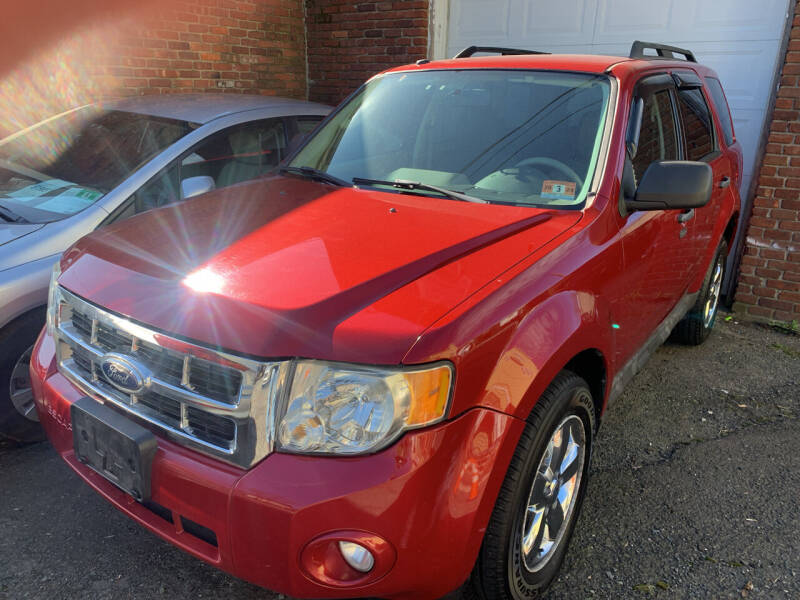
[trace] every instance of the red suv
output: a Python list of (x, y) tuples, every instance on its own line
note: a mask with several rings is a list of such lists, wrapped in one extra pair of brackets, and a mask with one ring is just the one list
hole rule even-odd
[(669, 333), (691, 345), (704, 341), (714, 324), (727, 250), (737, 228), (741, 155), (719, 80), (686, 50), (636, 42), (629, 57), (549, 55), (504, 49), (470, 48), (454, 59), (394, 68), (370, 80), (324, 121), (276, 174), (130, 219), (87, 236), (66, 252), (53, 274), (47, 326), (35, 349), (31, 367), (39, 416), (52, 443), (70, 467), (120, 511), (195, 556), (250, 582), (298, 597), (436, 598), (466, 583), (481, 598), (532, 598), (551, 581), (563, 559), (586, 489), (592, 446), (604, 410)]

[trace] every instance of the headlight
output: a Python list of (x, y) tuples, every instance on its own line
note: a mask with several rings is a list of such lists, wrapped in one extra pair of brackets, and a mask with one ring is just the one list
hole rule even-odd
[(60, 256), (53, 266), (48, 295), (47, 320), (47, 330), (49, 335), (53, 336), (57, 325), (58, 307), (58, 286), (57, 281), (61, 273), (60, 263), (61, 259)]
[(288, 398), (277, 428), (279, 450), (296, 453), (359, 454), (377, 451), (390, 444), (406, 430), (433, 424), (445, 418), (452, 384), (452, 366), (441, 364), (419, 368), (381, 368), (312, 361), (299, 361), (296, 366)]

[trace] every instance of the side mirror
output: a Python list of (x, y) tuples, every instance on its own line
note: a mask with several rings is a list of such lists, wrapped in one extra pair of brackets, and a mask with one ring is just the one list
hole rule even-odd
[(626, 199), (625, 204), (628, 211), (637, 211), (698, 208), (707, 204), (711, 196), (713, 175), (711, 167), (707, 163), (690, 161), (657, 161), (650, 164), (641, 179), (633, 199)]
[(181, 198), (186, 199), (211, 191), (215, 189), (215, 183), (213, 178), (209, 176), (196, 176), (182, 180), (181, 185)]

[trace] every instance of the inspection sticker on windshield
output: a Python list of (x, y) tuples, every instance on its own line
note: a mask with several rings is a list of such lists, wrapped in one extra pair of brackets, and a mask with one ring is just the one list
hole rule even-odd
[(82, 210), (96, 201), (103, 194), (92, 190), (88, 190), (84, 188), (71, 188), (55, 196), (45, 199), (34, 208), (62, 214), (73, 214)]
[(37, 197), (46, 195), (55, 190), (63, 188), (74, 184), (58, 179), (51, 179), (30, 185), (10, 193), (6, 196), (13, 197)]
[(545, 198), (566, 200), (570, 200), (574, 199), (576, 190), (576, 183), (567, 181), (545, 180), (543, 183), (542, 188), (541, 197)]

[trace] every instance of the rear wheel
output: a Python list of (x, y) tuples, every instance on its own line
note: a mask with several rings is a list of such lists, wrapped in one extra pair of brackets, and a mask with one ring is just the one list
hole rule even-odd
[(29, 371), (32, 350), (39, 333), (44, 325), (45, 315), (44, 308), (26, 314), (9, 324), (0, 334), (0, 395), (0, 435), (22, 443), (40, 441), (44, 439), (44, 433), (38, 421), (38, 416), (35, 409)]
[(704, 342), (709, 336), (714, 324), (718, 310), (727, 253), (727, 243), (723, 240), (719, 246), (707, 273), (695, 304), (674, 329), (672, 336), (678, 342), (690, 345), (698, 345)]
[(589, 388), (583, 379), (567, 370), (558, 375), (536, 404), (519, 442), (499, 495), (471, 578), (467, 585), (469, 595), (486, 600), (520, 600), (536, 598), (555, 576), (563, 560), (585, 493), (594, 432), (594, 406)]

